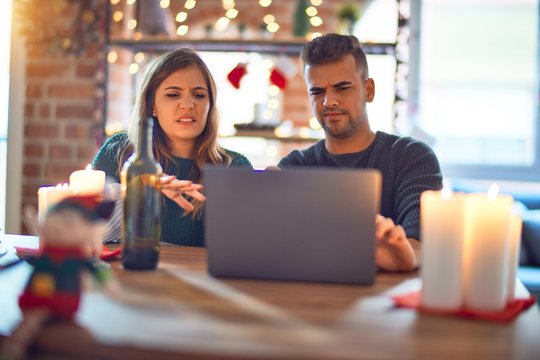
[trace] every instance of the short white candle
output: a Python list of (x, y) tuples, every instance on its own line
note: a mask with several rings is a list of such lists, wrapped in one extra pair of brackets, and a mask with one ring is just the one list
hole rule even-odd
[(496, 311), (504, 309), (507, 302), (510, 219), (510, 214), (513, 203), (513, 197), (506, 195), (497, 195), (497, 190), (492, 188), (487, 194), (472, 194), (467, 197), (466, 212), (466, 247), (465, 306), (470, 309)]
[(423, 307), (431, 309), (448, 310), (459, 310), (463, 304), (463, 252), (465, 231), (464, 226), (465, 195), (461, 193), (453, 193), (446, 185), (443, 191), (424, 191), (421, 196), (421, 233), (420, 237), (422, 244), (422, 266), (420, 271), (422, 280), (421, 301)]
[(57, 186), (52, 186), (40, 187), (38, 190), (38, 219), (40, 224), (42, 224), (49, 209), (65, 198), (73, 194), (67, 183), (62, 184), (58, 184)]
[(509, 261), (508, 284), (508, 302), (514, 301), (515, 297), (515, 288), (520, 249), (522, 228), (522, 218), (514, 213), (511, 217), (510, 233), (509, 244)]
[(69, 182), (69, 186), (75, 194), (80, 195), (96, 195), (103, 194), (105, 182), (105, 172), (100, 170), (92, 170), (91, 166), (92, 165), (88, 164), (85, 170), (79, 170), (75, 171), (70, 175)]

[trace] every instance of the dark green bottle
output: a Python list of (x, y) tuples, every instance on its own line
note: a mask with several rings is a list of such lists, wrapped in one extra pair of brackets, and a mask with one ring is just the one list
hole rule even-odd
[(159, 259), (161, 226), (160, 225), (161, 195), (159, 180), (162, 173), (162, 167), (154, 158), (152, 150), (152, 140), (153, 118), (140, 119), (139, 126), (139, 135), (136, 153), (126, 161), (121, 172), (122, 184), (125, 191), (124, 206), (124, 218), (122, 263), (125, 269), (138, 270), (148, 270), (155, 269)]

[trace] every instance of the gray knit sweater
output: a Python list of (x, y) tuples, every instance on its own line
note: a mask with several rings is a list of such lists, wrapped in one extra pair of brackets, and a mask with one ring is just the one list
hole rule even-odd
[(382, 175), (382, 184), (381, 215), (391, 218), (395, 223), (403, 226), (408, 237), (420, 240), (420, 194), (426, 190), (438, 190), (442, 188), (442, 175), (436, 155), (426, 144), (408, 137), (401, 137), (378, 131), (374, 140), (368, 148), (360, 152), (340, 155), (333, 155), (326, 150), (324, 139), (305, 150), (294, 150), (279, 162), (278, 166), (282, 168), (289, 167), (328, 167), (371, 168), (378, 169)]
[[(200, 218), (195, 218), (190, 214), (184, 216), (184, 210), (173, 201), (167, 197), (163, 196), (165, 200), (161, 210), (161, 241), (171, 244), (202, 247), (205, 245), (204, 240), (204, 221)], [(103, 170), (114, 182), (120, 182), (118, 171), (119, 167), (119, 160), (118, 155), (129, 145), (126, 133), (120, 133), (113, 136), (106, 141), (97, 154), (93, 161), (93, 168)], [(194, 164), (194, 160), (181, 158), (173, 156), (174, 164), (169, 163), (166, 167), (163, 168), (163, 172), (169, 175), (174, 175), (179, 179), (188, 179)], [(228, 154), (232, 156), (231, 166), (252, 168), (252, 165), (246, 157), (238, 153), (226, 149)]]

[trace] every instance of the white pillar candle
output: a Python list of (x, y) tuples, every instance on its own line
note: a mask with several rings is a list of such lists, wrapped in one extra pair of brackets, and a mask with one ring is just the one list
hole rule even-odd
[(52, 186), (40, 187), (38, 190), (38, 219), (40, 224), (42, 224), (49, 209), (65, 198), (73, 194), (67, 183), (63, 184), (59, 184), (56, 186)]
[(504, 309), (506, 305), (508, 288), (508, 266), (509, 252), (510, 214), (513, 203), (513, 197), (506, 195), (496, 195), (497, 190), (492, 188), (487, 194), (472, 194), (467, 197), (466, 212), (466, 241), (465, 256), (466, 260), (465, 279), (465, 307), (471, 309), (493, 311), (498, 311)]
[(75, 194), (80, 195), (98, 195), (103, 194), (104, 187), (105, 183), (105, 172), (100, 170), (92, 170), (90, 163), (85, 170), (79, 170), (75, 171), (70, 175), (69, 182), (69, 186)]
[(519, 261), (519, 256), (521, 240), (522, 224), (522, 218), (514, 213), (511, 217), (510, 233), (509, 244), (509, 253), (508, 288), (508, 302), (514, 301), (515, 297), (515, 288), (517, 272), (517, 269)]
[(421, 301), (422, 306), (426, 308), (444, 310), (459, 310), (463, 304), (463, 252), (465, 232), (464, 227), (465, 196), (462, 192), (452, 194), (450, 189), (446, 187), (441, 191), (424, 191), (421, 196), (421, 227), (422, 259), (421, 276), (422, 280)]

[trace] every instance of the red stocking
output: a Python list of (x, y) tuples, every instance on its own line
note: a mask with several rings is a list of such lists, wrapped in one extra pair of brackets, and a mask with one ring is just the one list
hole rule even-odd
[(234, 88), (239, 89), (240, 87), (240, 82), (242, 78), (247, 72), (247, 68), (245, 63), (238, 63), (235, 68), (230, 71), (227, 76), (227, 78)]

